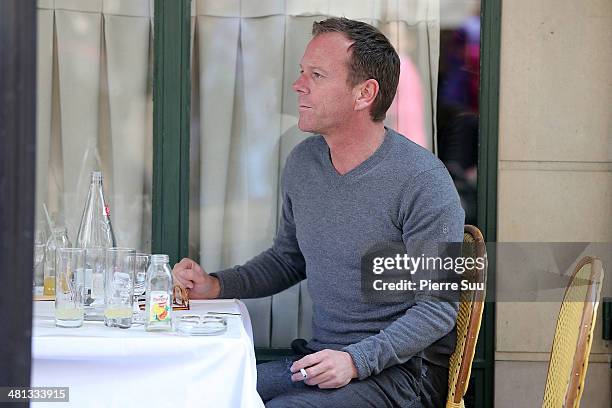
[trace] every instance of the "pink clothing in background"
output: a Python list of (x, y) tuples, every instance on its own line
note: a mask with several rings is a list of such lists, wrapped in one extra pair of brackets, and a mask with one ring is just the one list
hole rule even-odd
[(426, 136), (424, 125), (424, 101), (421, 78), (416, 67), (409, 56), (400, 56), (400, 77), (396, 95), (392, 104), (389, 110), (390, 117), (396, 124), (396, 128), (397, 132), (405, 136), (416, 143), (432, 151), (432, 144), (430, 138)]

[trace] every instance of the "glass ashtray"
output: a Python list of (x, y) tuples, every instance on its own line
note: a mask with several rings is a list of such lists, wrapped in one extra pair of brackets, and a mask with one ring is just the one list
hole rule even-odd
[(216, 316), (211, 316), (207, 315), (203, 316), (193, 314), (195, 315), (183, 315), (178, 320), (176, 329), (178, 334), (198, 336), (217, 335), (224, 333), (227, 329), (227, 322), (225, 318)]

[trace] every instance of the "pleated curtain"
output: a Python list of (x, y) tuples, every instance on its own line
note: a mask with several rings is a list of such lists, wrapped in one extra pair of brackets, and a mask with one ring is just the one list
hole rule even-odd
[(37, 212), (40, 220), (42, 204), (46, 204), (56, 221), (67, 226), (70, 239), (75, 242), (89, 184), (89, 175), (92, 170), (103, 170), (106, 197), (110, 207), (114, 230), (118, 245), (145, 251), (150, 250), (152, 121), (152, 32), (153, 0), (38, 0), (37, 133)]
[[(439, 48), (439, 0), (195, 0), (192, 6), (192, 135), (190, 238), (190, 251), (199, 257), (204, 268), (211, 272), (245, 262), (270, 246), (277, 227), (279, 212), (279, 180), (286, 157), (293, 147), (307, 136), (297, 128), (297, 99), (291, 85), (298, 75), (299, 63), (311, 33), (312, 23), (328, 16), (342, 16), (367, 22), (380, 28), (389, 38), (400, 54), (402, 69), (398, 94), (388, 114), (386, 123), (427, 148), (434, 150), (434, 126)], [(311, 336), (311, 303), (306, 284), (303, 282), (275, 296), (245, 301), (251, 314), (256, 347), (288, 347), (292, 339)]]

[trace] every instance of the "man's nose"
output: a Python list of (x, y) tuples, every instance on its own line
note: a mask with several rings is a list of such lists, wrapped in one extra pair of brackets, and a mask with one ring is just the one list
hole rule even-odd
[(298, 93), (305, 93), (307, 92), (307, 88), (306, 88), (303, 74), (302, 74), (295, 80), (292, 86), (293, 90)]

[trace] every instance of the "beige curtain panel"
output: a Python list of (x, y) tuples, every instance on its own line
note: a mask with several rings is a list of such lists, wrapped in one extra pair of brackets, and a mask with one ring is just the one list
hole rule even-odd
[[(193, 2), (192, 97), (192, 204), (190, 222), (190, 251), (199, 255), (203, 266), (209, 272), (242, 263), (270, 246), (277, 227), (279, 211), (279, 180), (286, 157), (293, 147), (307, 136), (297, 129), (297, 98), (290, 85), (297, 78), (299, 62), (310, 36), (312, 23), (328, 16), (343, 16), (364, 21), (379, 27), (390, 39), (401, 57), (402, 71), (397, 97), (388, 114), (387, 124), (429, 149), (434, 149), (434, 126), (439, 48), (439, 0), (300, 0), (197, 0)], [(252, 318), (256, 347), (288, 347), (292, 339), (299, 337), (310, 338), (311, 303), (306, 284), (302, 283), (270, 298), (246, 301)]]
[(103, 170), (106, 198), (109, 203), (117, 244), (146, 251), (150, 249), (152, 96), (152, 0), (49, 0), (38, 2), (37, 159), (37, 207), (39, 212), (45, 202), (58, 221), (68, 226), (70, 240), (75, 241), (87, 193), (90, 172), (95, 169)]

